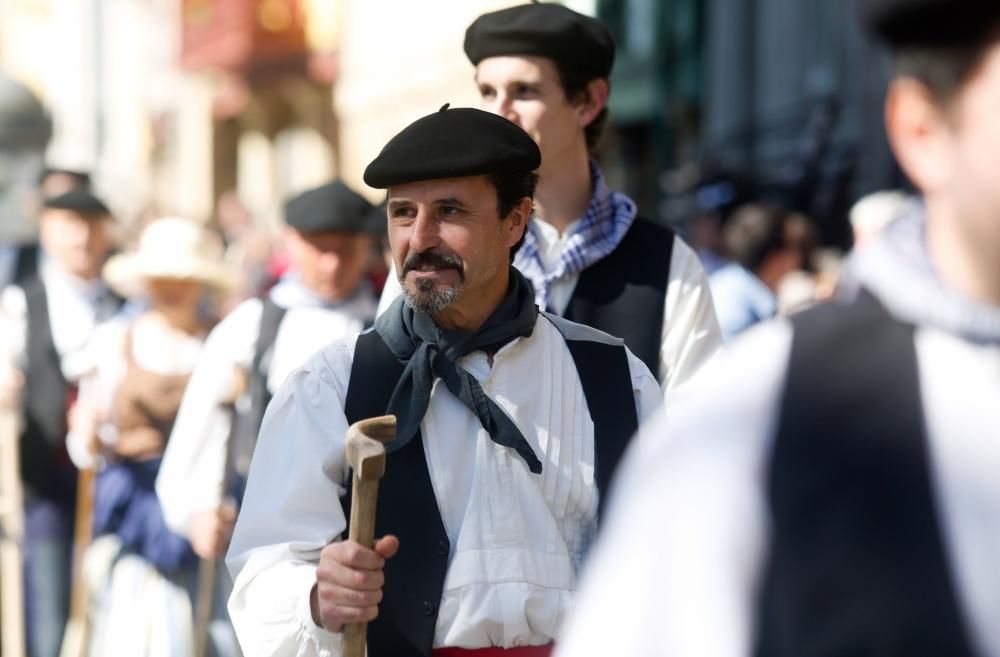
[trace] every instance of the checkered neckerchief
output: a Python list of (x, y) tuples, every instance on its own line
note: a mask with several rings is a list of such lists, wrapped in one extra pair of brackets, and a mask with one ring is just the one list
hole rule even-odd
[(536, 302), (540, 308), (549, 310), (549, 287), (553, 282), (579, 273), (611, 253), (619, 244), (629, 229), (636, 216), (637, 210), (635, 203), (628, 197), (609, 189), (599, 168), (592, 160), (590, 167), (592, 186), (592, 195), (586, 213), (572, 233), (565, 241), (558, 260), (551, 269), (546, 269), (538, 252), (538, 238), (534, 222), (529, 223), (524, 242), (515, 257), (514, 264), (534, 285)]

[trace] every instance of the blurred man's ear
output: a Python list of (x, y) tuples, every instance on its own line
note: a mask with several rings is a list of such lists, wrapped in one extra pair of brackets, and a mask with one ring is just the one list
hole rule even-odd
[(941, 106), (926, 86), (913, 78), (899, 78), (890, 83), (885, 106), (885, 121), (889, 141), (900, 165), (913, 183), (924, 193), (932, 193), (943, 186), (948, 178), (948, 172), (952, 169), (948, 145), (954, 125), (954, 119), (949, 114), (949, 108)]
[(581, 101), (578, 107), (578, 114), (580, 118), (580, 126), (585, 127), (595, 120), (601, 112), (606, 106), (609, 97), (610, 89), (608, 80), (600, 78), (589, 81), (586, 88), (586, 93), (581, 96)]

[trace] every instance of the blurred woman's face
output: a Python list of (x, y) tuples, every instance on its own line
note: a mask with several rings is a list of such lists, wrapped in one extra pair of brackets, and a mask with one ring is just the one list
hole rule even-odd
[(152, 278), (147, 281), (147, 290), (153, 308), (158, 310), (183, 311), (196, 312), (204, 291), (203, 284), (192, 280), (164, 278)]

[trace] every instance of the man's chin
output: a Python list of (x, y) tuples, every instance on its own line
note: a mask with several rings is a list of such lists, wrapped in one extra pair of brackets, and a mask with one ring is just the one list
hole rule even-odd
[(460, 286), (435, 285), (427, 286), (418, 283), (403, 285), (404, 298), (407, 304), (418, 311), (430, 314), (435, 313), (449, 306), (458, 298), (460, 291)]

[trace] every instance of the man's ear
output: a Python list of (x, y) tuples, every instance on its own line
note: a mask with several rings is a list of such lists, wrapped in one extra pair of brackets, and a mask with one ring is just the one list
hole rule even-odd
[(945, 184), (951, 166), (948, 145), (952, 126), (948, 108), (942, 106), (925, 85), (915, 79), (901, 78), (892, 82), (888, 90), (885, 107), (885, 119), (887, 134), (894, 153), (905, 173), (922, 192), (932, 192)]
[(582, 95), (580, 103), (577, 108), (580, 127), (584, 128), (594, 121), (601, 112), (606, 106), (609, 97), (610, 89), (608, 80), (603, 78), (598, 78), (590, 81), (587, 85), (585, 94)]
[(513, 208), (506, 219), (511, 221), (509, 225), (505, 227), (504, 231), (506, 246), (513, 248), (521, 239), (525, 231), (530, 220), (533, 208), (533, 200), (529, 197), (523, 197)]

